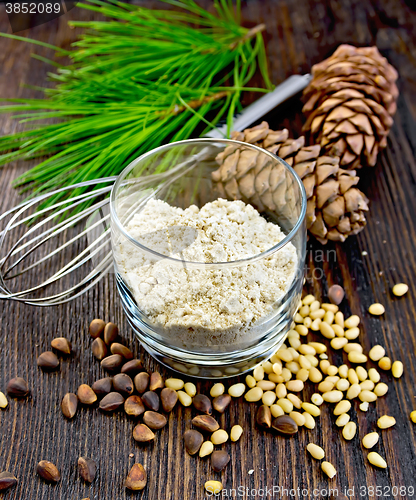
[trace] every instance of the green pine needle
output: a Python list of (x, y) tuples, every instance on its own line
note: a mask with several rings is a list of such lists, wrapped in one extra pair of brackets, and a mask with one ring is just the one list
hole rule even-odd
[[(258, 67), (263, 77), (267, 89), (250, 89), (264, 92), (272, 88), (267, 72), (266, 56), (260, 28), (249, 30), (240, 26), (240, 1), (234, 6), (232, 0), (215, 0), (216, 15), (207, 12), (192, 0), (163, 0), (182, 11), (153, 10), (116, 1), (90, 0), (77, 6), (103, 14), (107, 21), (71, 22), (73, 26), (81, 27), (86, 31), (72, 46), (71, 51), (12, 35), (0, 34), (53, 49), (60, 55), (69, 56), (70, 63), (64, 66), (57, 61), (35, 56), (57, 70), (49, 75), (56, 87), (44, 90), (45, 98), (36, 100), (10, 99), (0, 107), (0, 113), (10, 113), (28, 127), (25, 131), (0, 138), (0, 166), (16, 160), (39, 158), (41, 162), (17, 179), (14, 185), (32, 189), (32, 195), (83, 181), (119, 174), (125, 166), (137, 156), (166, 142), (187, 139), (205, 124), (204, 134), (222, 119), (226, 119), (228, 134), (231, 130), (234, 114), (240, 105), (241, 94)], [(69, 194), (61, 194), (44, 202), (44, 207), (83, 191), (78, 190)]]

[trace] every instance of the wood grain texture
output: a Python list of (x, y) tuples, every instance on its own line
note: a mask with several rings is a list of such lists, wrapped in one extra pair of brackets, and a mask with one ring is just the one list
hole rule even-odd
[[(141, 351), (123, 317), (113, 277), (109, 276), (83, 298), (57, 308), (31, 308), (13, 303), (1, 303), (0, 352), (0, 390), (4, 391), (8, 379), (18, 375), (26, 378), (31, 389), (30, 399), (20, 401), (11, 400), (8, 409), (0, 412), (0, 470), (9, 470), (19, 478), (18, 487), (0, 496), (6, 500), (76, 500), (88, 497), (92, 500), (118, 500), (137, 497), (147, 500), (200, 500), (208, 497), (203, 492), (203, 481), (213, 478), (220, 479), (227, 488), (255, 489), (278, 486), (288, 489), (306, 489), (308, 494), (245, 495), (240, 498), (328, 498), (330, 494), (313, 490), (355, 488), (353, 498), (392, 498), (391, 486), (416, 487), (416, 433), (408, 414), (416, 408), (416, 370), (414, 361), (416, 350), (416, 228), (414, 220), (416, 209), (416, 122), (416, 44), (414, 33), (416, 14), (405, 0), (268, 0), (251, 0), (243, 5), (244, 20), (249, 24), (265, 22), (267, 26), (267, 48), (272, 79), (276, 84), (292, 74), (308, 72), (313, 64), (328, 56), (341, 43), (376, 44), (398, 70), (400, 95), (397, 112), (386, 150), (381, 154), (376, 168), (369, 171), (361, 186), (372, 201), (368, 226), (361, 234), (342, 245), (309, 243), (307, 289), (325, 299), (328, 286), (337, 282), (345, 287), (348, 297), (341, 306), (345, 314), (358, 314), (364, 319), (361, 339), (367, 350), (376, 343), (384, 344), (391, 359), (402, 359), (406, 371), (400, 381), (392, 380), (391, 374), (383, 374), (382, 379), (389, 383), (389, 393), (363, 414), (354, 404), (352, 419), (358, 423), (359, 432), (352, 442), (343, 441), (329, 408), (325, 407), (314, 431), (302, 429), (296, 437), (287, 440), (259, 430), (254, 426), (255, 406), (233, 401), (230, 409), (219, 421), (227, 429), (237, 422), (246, 430), (240, 442), (223, 446), (232, 455), (231, 463), (222, 474), (212, 472), (208, 461), (189, 456), (184, 452), (182, 435), (194, 414), (191, 409), (178, 408), (170, 415), (168, 426), (159, 432), (153, 445), (141, 446), (132, 440), (133, 422), (122, 414), (104, 415), (97, 409), (81, 409), (73, 421), (67, 422), (60, 413), (60, 401), (66, 392), (75, 391), (80, 383), (92, 383), (103, 374), (91, 355), (88, 323), (95, 317), (117, 322), (123, 336), (141, 357), (150, 370), (160, 370), (164, 377), (172, 375)], [(12, 40), (0, 39), (0, 97), (40, 96), (38, 92), (23, 88), (21, 84), (45, 85), (47, 68), (40, 62), (29, 57), (34, 48)], [(67, 47), (77, 33), (66, 26), (67, 18), (86, 19), (94, 15), (75, 7), (67, 16), (20, 34)], [(374, 429), (377, 418), (385, 412), (398, 420), (394, 428), (383, 432), (377, 449), (386, 459), (389, 466), (385, 472), (369, 466), (359, 438)], [(68, 336), (75, 348), (75, 355), (61, 361), (60, 371), (46, 375), (36, 367), (36, 358), (55, 336)], [(268, 116), (272, 128), (286, 126), (295, 135), (301, 134), (302, 120), (300, 100), (293, 99)], [(28, 163), (10, 164), (0, 171), (1, 213), (21, 199), (10, 186), (12, 180), (29, 167)], [(137, 495), (124, 491), (123, 482), (133, 461), (141, 462), (149, 473), (148, 487)], [(304, 449), (310, 441), (322, 445), (339, 474), (331, 481), (324, 477), (317, 462), (311, 460)], [(63, 479), (55, 486), (46, 485), (34, 473), (39, 460), (50, 460), (59, 467)], [(98, 463), (98, 477), (90, 487), (79, 479), (76, 463), (79, 455), (93, 457)], [(387, 313), (381, 318), (373, 318), (365, 311), (375, 301), (383, 302)], [(397, 282), (409, 283), (409, 294), (399, 299), (392, 296), (391, 287)], [(21, 128), (17, 123), (1, 115), (0, 127), (2, 135)], [(0, 31), (10, 32), (4, 8), (0, 5)], [(382, 494), (373, 496), (360, 488), (383, 486)], [(197, 382), (198, 390), (207, 392), (211, 384)], [(331, 360), (340, 364), (342, 355), (331, 355)], [(309, 397), (315, 389), (309, 385), (303, 397)], [(38, 54), (51, 56), (47, 50), (36, 48)]]

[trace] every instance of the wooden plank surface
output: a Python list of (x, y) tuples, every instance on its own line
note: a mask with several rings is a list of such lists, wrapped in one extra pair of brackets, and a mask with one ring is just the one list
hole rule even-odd
[[(325, 407), (314, 431), (302, 429), (296, 437), (287, 440), (259, 430), (254, 425), (255, 405), (234, 401), (220, 422), (227, 430), (236, 422), (246, 430), (239, 443), (223, 446), (231, 455), (231, 462), (222, 474), (212, 473), (209, 461), (190, 457), (184, 452), (182, 434), (190, 425), (193, 410), (180, 407), (170, 415), (168, 424), (150, 446), (140, 446), (132, 440), (133, 422), (120, 413), (108, 416), (96, 409), (81, 409), (75, 420), (68, 422), (62, 417), (59, 405), (62, 396), (84, 382), (91, 383), (102, 376), (99, 364), (92, 359), (87, 328), (92, 318), (99, 317), (117, 322), (124, 337), (138, 354), (140, 349), (125, 321), (117, 295), (113, 276), (109, 276), (83, 298), (57, 308), (32, 308), (14, 303), (1, 303), (0, 354), (0, 390), (4, 391), (7, 381), (14, 376), (23, 376), (32, 388), (29, 400), (11, 401), (7, 410), (0, 412), (0, 470), (12, 471), (20, 481), (16, 488), (0, 496), (6, 500), (76, 500), (88, 497), (92, 500), (120, 500), (137, 496), (145, 500), (207, 499), (202, 486), (206, 479), (220, 478), (228, 490), (240, 487), (241, 498), (329, 498), (328, 488), (336, 488), (340, 495), (347, 488), (355, 488), (349, 498), (412, 498), (409, 486), (416, 487), (416, 429), (409, 419), (410, 412), (416, 408), (416, 327), (416, 228), (414, 220), (416, 212), (416, 123), (416, 44), (414, 33), (416, 14), (410, 1), (398, 0), (283, 0), (251, 1), (243, 5), (244, 20), (250, 23), (266, 22), (267, 28), (267, 48), (272, 79), (276, 84), (292, 74), (308, 72), (313, 64), (328, 56), (340, 43), (347, 42), (360, 45), (376, 44), (400, 73), (398, 110), (386, 149), (381, 155), (376, 168), (368, 172), (361, 185), (372, 202), (368, 226), (361, 234), (342, 245), (321, 246), (315, 242), (309, 244), (307, 288), (321, 298), (326, 298), (328, 284), (341, 283), (348, 293), (341, 310), (362, 316), (364, 333), (360, 339), (367, 349), (377, 343), (384, 344), (390, 357), (404, 361), (405, 373), (401, 381), (394, 381), (389, 373), (382, 376), (389, 385), (389, 393), (366, 413), (352, 410), (352, 419), (357, 422), (360, 436), (374, 429), (377, 418), (385, 413), (395, 416), (398, 425), (382, 433), (378, 450), (390, 464), (387, 470), (377, 470), (367, 463), (358, 435), (350, 443), (343, 440), (329, 408)], [(29, 58), (34, 47), (10, 40), (0, 39), (0, 97), (40, 96), (38, 92), (23, 88), (22, 84), (45, 85), (47, 69), (43, 63)], [(92, 14), (77, 8), (64, 17), (20, 34), (67, 47), (77, 32), (66, 26), (67, 18), (88, 19)], [(46, 375), (36, 367), (36, 359), (55, 336), (68, 336), (75, 348), (75, 355), (63, 361), (58, 372)], [(302, 133), (301, 101), (293, 99), (268, 117), (273, 128), (287, 126), (294, 135)], [(28, 163), (13, 163), (0, 171), (1, 213), (21, 199), (10, 186), (11, 181), (28, 167)], [(134, 461), (142, 462), (149, 474), (148, 487), (138, 495), (127, 493), (123, 486), (124, 478)], [(309, 441), (324, 447), (338, 474), (332, 481), (324, 477), (317, 462), (312, 461), (304, 450)], [(43, 459), (57, 463), (63, 477), (57, 486), (46, 485), (35, 474), (36, 463)], [(79, 455), (91, 456), (99, 463), (98, 477), (90, 487), (79, 479), (76, 464)], [(401, 300), (392, 296), (390, 287), (397, 282), (409, 283), (409, 293)], [(365, 311), (375, 301), (383, 302), (387, 313), (381, 318), (372, 317)], [(2, 134), (21, 128), (15, 122), (1, 115), (0, 128)], [(141, 352), (145, 365), (167, 377), (170, 373)], [(10, 32), (4, 8), (0, 6), (0, 31)], [(298, 491), (276, 492), (274, 496), (257, 490), (272, 486)], [(211, 384), (197, 382), (200, 392), (207, 391)], [(372, 493), (368, 487), (382, 487), (381, 494)], [(303, 397), (311, 396), (314, 387), (309, 386)], [(392, 487), (406, 488), (395, 496)], [(47, 50), (36, 48), (37, 53), (50, 56)], [(331, 356), (331, 360), (339, 364), (341, 356)]]

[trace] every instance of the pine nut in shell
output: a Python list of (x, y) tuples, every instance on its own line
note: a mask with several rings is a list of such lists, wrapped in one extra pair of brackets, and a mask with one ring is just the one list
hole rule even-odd
[(377, 422), (377, 426), (382, 429), (386, 429), (391, 427), (395, 425), (396, 423), (396, 421), (394, 417), (386, 415), (384, 415), (378, 419)]
[(239, 425), (234, 425), (231, 429), (230, 434), (230, 438), (232, 442), (235, 442), (239, 440), (243, 433), (243, 428)]
[(379, 439), (379, 434), (376, 432), (371, 432), (363, 437), (362, 442), (363, 446), (368, 449), (372, 448), (378, 443)]
[(400, 297), (406, 294), (407, 293), (409, 288), (407, 284), (403, 283), (398, 283), (393, 286), (392, 291), (395, 296)]
[(224, 443), (229, 440), (228, 439), (228, 433), (223, 429), (219, 429), (215, 431), (214, 431), (210, 438), (213, 444), (215, 445), (219, 445)]
[(369, 462), (373, 465), (378, 467), (381, 468), (387, 468), (387, 464), (385, 460), (376, 452), (370, 452), (367, 457)]
[(325, 453), (323, 449), (319, 446), (313, 443), (309, 443), (307, 446), (307, 450), (310, 454), (311, 456), (317, 460), (321, 460), (325, 457)]
[(335, 467), (329, 462), (325, 461), (321, 463), (321, 467), (324, 473), (331, 479), (337, 474)]
[(357, 426), (355, 423), (355, 422), (350, 421), (343, 427), (342, 434), (345, 440), (352, 440), (356, 434)]
[(369, 352), (369, 356), (371, 360), (376, 362), (378, 361), (385, 356), (385, 349), (380, 345), (376, 345), (372, 347)]
[(290, 436), (295, 435), (298, 431), (298, 426), (294, 420), (288, 415), (284, 415), (278, 417), (273, 420), (272, 424), (272, 428), (282, 434)]
[(228, 394), (223, 394), (213, 399), (212, 404), (213, 408), (220, 413), (224, 413), (225, 409), (230, 405), (231, 401), (231, 396)]
[(374, 303), (368, 308), (368, 312), (373, 315), (378, 316), (384, 314), (385, 310), (384, 306), (382, 304), (378, 303)]
[(403, 363), (400, 361), (394, 361), (391, 368), (392, 373), (394, 378), (400, 378), (403, 374)]

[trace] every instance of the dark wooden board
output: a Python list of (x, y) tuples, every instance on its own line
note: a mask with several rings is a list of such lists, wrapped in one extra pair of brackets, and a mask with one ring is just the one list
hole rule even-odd
[[(62, 396), (84, 382), (91, 383), (102, 375), (98, 363), (92, 361), (87, 327), (92, 318), (99, 317), (117, 322), (124, 337), (138, 353), (139, 347), (125, 321), (117, 295), (113, 276), (109, 276), (83, 298), (58, 308), (32, 308), (14, 303), (1, 303), (0, 351), (0, 390), (4, 390), (9, 378), (19, 375), (27, 379), (31, 389), (30, 399), (21, 401), (12, 400), (7, 410), (0, 412), (0, 470), (9, 470), (19, 478), (18, 487), (0, 496), (6, 500), (76, 500), (88, 497), (92, 500), (119, 500), (136, 496), (146, 500), (204, 499), (203, 482), (211, 478), (220, 478), (228, 490), (241, 487), (246, 494), (240, 498), (328, 498), (330, 489), (354, 488), (353, 498), (393, 498), (392, 487), (416, 487), (416, 428), (408, 416), (416, 407), (415, 331), (416, 233), (415, 216), (416, 152), (416, 44), (414, 33), (416, 14), (410, 0), (335, 1), (311, 0), (251, 1), (244, 5), (244, 19), (251, 24), (265, 22), (267, 26), (267, 47), (272, 78), (276, 84), (292, 74), (308, 72), (313, 64), (328, 56), (340, 43), (347, 42), (360, 45), (376, 44), (400, 73), (398, 110), (386, 149), (381, 155), (376, 168), (368, 172), (362, 184), (372, 203), (367, 229), (342, 245), (321, 246), (313, 242), (309, 243), (307, 288), (325, 299), (328, 285), (341, 283), (348, 294), (342, 306), (344, 312), (362, 315), (364, 331), (361, 340), (367, 349), (376, 343), (384, 344), (393, 359), (401, 359), (406, 367), (403, 379), (395, 382), (388, 373), (382, 376), (389, 384), (389, 393), (366, 413), (352, 411), (352, 417), (358, 424), (359, 432), (352, 442), (343, 441), (329, 408), (325, 407), (314, 431), (301, 430), (293, 439), (283, 439), (260, 431), (254, 427), (254, 405), (234, 401), (229, 412), (220, 419), (225, 429), (238, 422), (246, 430), (239, 443), (224, 446), (231, 454), (231, 463), (222, 474), (212, 473), (208, 461), (190, 457), (183, 450), (182, 433), (188, 427), (193, 410), (179, 408), (170, 415), (168, 426), (159, 433), (154, 444), (142, 447), (132, 440), (133, 423), (121, 414), (104, 415), (97, 409), (82, 409), (71, 423), (62, 418), (59, 406)], [(0, 38), (0, 97), (40, 96), (38, 92), (23, 88), (21, 84), (45, 85), (47, 66), (29, 57), (33, 46)], [(377, 470), (368, 464), (359, 437), (374, 429), (377, 418), (384, 413), (396, 416), (397, 426), (382, 433), (378, 449), (390, 465), (387, 470)], [(77, 33), (66, 26), (67, 18), (86, 19), (93, 15), (76, 7), (67, 16), (20, 34), (67, 47)], [(75, 347), (75, 355), (62, 363), (58, 373), (45, 374), (36, 367), (36, 357), (48, 347), (52, 337), (61, 335), (69, 338)], [(299, 99), (293, 99), (269, 116), (273, 128), (287, 126), (293, 134), (300, 135), (302, 124), (301, 105)], [(11, 181), (28, 167), (28, 163), (10, 164), (0, 171), (1, 213), (21, 199), (10, 186)], [(327, 480), (305, 451), (308, 441), (322, 445), (339, 472), (333, 480)], [(144, 464), (149, 476), (147, 489), (137, 495), (129, 494), (123, 487), (124, 478), (135, 460)], [(61, 470), (63, 480), (56, 486), (45, 485), (35, 474), (36, 463), (43, 458), (56, 463)], [(80, 455), (90, 456), (99, 463), (98, 477), (90, 487), (83, 484), (78, 477), (76, 462)], [(408, 282), (410, 292), (400, 300), (391, 295), (391, 286), (397, 282)], [(373, 318), (365, 311), (376, 300), (387, 307), (383, 318)], [(5, 116), (0, 116), (1, 134), (19, 129), (20, 125)], [(299, 491), (275, 492), (275, 496), (246, 491), (274, 486)], [(142, 357), (150, 370), (160, 370), (163, 376), (173, 375), (142, 352)], [(0, 6), (0, 31), (10, 32), (4, 8)], [(408, 490), (402, 490), (395, 498), (412, 498)], [(382, 486), (381, 494), (372, 494), (366, 488)], [(198, 382), (200, 392), (208, 390), (211, 384)], [(50, 56), (48, 50), (36, 48), (37, 53)]]

